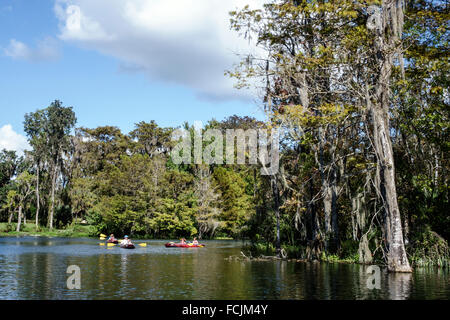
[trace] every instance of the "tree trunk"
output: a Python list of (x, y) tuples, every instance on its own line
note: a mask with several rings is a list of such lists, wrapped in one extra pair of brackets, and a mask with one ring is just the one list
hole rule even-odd
[(20, 231), (22, 216), (22, 205), (20, 205), (19, 208), (18, 215), (18, 219), (16, 231), (18, 232)]
[(279, 209), (280, 205), (279, 196), (278, 184), (277, 182), (276, 175), (272, 175), (271, 177), (271, 181), (272, 189), (274, 200), (274, 209), (277, 221), (276, 240), (276, 249), (277, 255), (279, 255), (281, 251), (280, 236), (280, 216)]
[(397, 199), (393, 151), (391, 141), (389, 136), (388, 115), (382, 107), (378, 106), (373, 109), (375, 133), (375, 147), (380, 169), (379, 187), (385, 211), (385, 218), (386, 240), (388, 251), (387, 257), (388, 261), (388, 270), (396, 272), (411, 272), (411, 268), (408, 261), (404, 245), (401, 219)]
[(331, 174), (332, 178), (331, 189), (331, 237), (332, 243), (331, 250), (336, 253), (339, 248), (339, 230), (338, 223), (337, 200), (337, 175), (336, 168), (333, 164)]
[(311, 229), (310, 227), (311, 232), (311, 236), (310, 240), (314, 241), (317, 239), (319, 231), (319, 226), (317, 222), (316, 211), (314, 199), (314, 190), (313, 181), (314, 180), (310, 179), (309, 184), (309, 191), (310, 197), (309, 206), (309, 210), (311, 222)]
[(55, 196), (56, 178), (57, 174), (56, 173), (57, 169), (56, 164), (52, 173), (52, 178), (51, 197), (51, 202), (49, 218), (49, 228), (52, 229), (53, 229), (53, 224), (54, 210)]
[(35, 221), (36, 229), (38, 228), (39, 218), (40, 202), (39, 183), (40, 167), (39, 162), (37, 166), (36, 185), (36, 214)]
[(337, 198), (336, 173), (336, 169), (332, 166), (329, 178), (326, 178), (323, 182), (323, 190), (324, 196), (323, 200), (324, 204), (325, 224), (325, 245), (327, 250), (330, 250), (330, 252), (335, 252), (338, 248), (338, 233), (337, 208)]
[(324, 149), (326, 141), (326, 134), (321, 126), (319, 129), (319, 151), (318, 160), (316, 154), (316, 160), (318, 163), (322, 186), (322, 193), (324, 209), (325, 249), (326, 251), (335, 252), (338, 248), (338, 235), (337, 212), (337, 169), (335, 163), (335, 146), (333, 145), (330, 149), (332, 160), (330, 165), (330, 169), (328, 175), (325, 171)]
[[(324, 151), (325, 135), (323, 127), (319, 127), (318, 131), (319, 139), (319, 153), (318, 158), (319, 156), (318, 162), (317, 159), (317, 151), (316, 154), (316, 162), (317, 160), (321, 179), (322, 187), (322, 193), (324, 209), (324, 218), (325, 240), (325, 248), (328, 249), (328, 236), (330, 232), (331, 228), (331, 197), (332, 199), (331, 193), (330, 182), (329, 177), (325, 177)], [(320, 115), (317, 111), (316, 115)]]
[(364, 264), (371, 264), (373, 260), (372, 253), (369, 247), (369, 243), (367, 238), (367, 234), (364, 234), (361, 238), (359, 244), (358, 252), (359, 258), (359, 263)]
[(323, 197), (324, 213), (324, 218), (325, 240), (325, 245), (327, 249), (328, 247), (328, 243), (329, 237), (331, 233), (331, 216), (332, 208), (331, 210), (332, 204), (332, 191), (328, 179), (324, 180), (323, 179), (322, 192)]
[(394, 158), (392, 144), (390, 137), (389, 117), (390, 91), (390, 80), (394, 56), (398, 49), (398, 44), (402, 36), (403, 24), (403, 0), (383, 0), (381, 10), (382, 16), (381, 25), (379, 25), (374, 45), (376, 50), (375, 61), (380, 67), (379, 76), (375, 83), (374, 103), (368, 102), (372, 114), (374, 133), (374, 145), (379, 172), (378, 185), (384, 208), (385, 234), (386, 238), (388, 270), (394, 272), (411, 272), (411, 268), (406, 253), (403, 240), (402, 224), (397, 199), (395, 177)]
[(13, 209), (10, 213), (8, 220), (8, 224), (11, 224), (14, 212), (14, 211)]

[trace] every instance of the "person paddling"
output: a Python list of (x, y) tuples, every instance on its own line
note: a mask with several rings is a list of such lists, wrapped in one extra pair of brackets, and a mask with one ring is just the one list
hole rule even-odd
[(123, 240), (121, 241), (121, 245), (126, 245), (124, 246), (129, 245), (130, 245), (132, 244), (130, 239), (129, 239), (127, 235), (125, 235)]
[(111, 234), (108, 239), (107, 241), (109, 242), (113, 242), (116, 241), (115, 236), (114, 238), (114, 234)]
[(199, 244), (196, 237), (194, 237), (192, 244), (194, 245), (198, 245)]
[(179, 241), (181, 241), (181, 244), (184, 244), (182, 245), (186, 244), (186, 240), (183, 238)]

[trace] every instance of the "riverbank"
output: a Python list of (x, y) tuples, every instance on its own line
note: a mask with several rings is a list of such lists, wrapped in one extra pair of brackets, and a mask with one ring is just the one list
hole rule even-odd
[[(53, 237), (83, 238), (89, 237), (92, 238), (98, 238), (97, 229), (95, 226), (86, 225), (77, 223), (70, 225), (63, 229), (59, 229), (53, 228), (51, 231), (49, 228), (40, 226), (37, 231), (35, 224), (33, 223), (22, 224), (20, 232), (16, 232), (16, 223), (9, 224), (4, 222), (0, 224), (0, 237), (21, 237), (30, 236)], [(209, 240), (237, 240), (230, 237), (220, 236)], [(145, 240), (153, 240), (153, 238), (147, 237), (133, 237), (134, 239)], [(168, 240), (174, 240), (172, 239), (165, 239)]]
[[(359, 264), (359, 256), (356, 254), (347, 254), (346, 256), (342, 257), (336, 255), (328, 254), (323, 252), (318, 256), (314, 258), (307, 258), (306, 249), (302, 247), (298, 246), (293, 246), (282, 244), (281, 246), (283, 258), (288, 260), (303, 261), (316, 261), (334, 263)], [(261, 257), (265, 258), (274, 257), (276, 256), (276, 248), (270, 243), (254, 243), (243, 247), (243, 252), (246, 258), (248, 257), (252, 258), (260, 259)]]
[[(408, 257), (412, 267), (435, 267), (445, 269), (450, 269), (450, 253), (447, 243), (442, 238), (438, 239), (436, 236), (433, 238), (427, 237), (428, 242), (422, 242), (414, 247), (407, 247), (408, 251)], [(344, 250), (341, 256), (327, 253), (323, 251), (314, 256), (309, 255), (306, 247), (281, 244), (282, 253), (283, 259), (299, 261), (315, 261), (331, 263), (360, 264), (358, 253), (348, 248)], [(272, 243), (253, 243), (243, 247), (242, 258), (247, 259), (263, 259), (276, 257), (276, 250)], [(380, 265), (384, 265), (384, 261), (380, 259), (375, 259), (372, 263)], [(417, 247), (421, 248), (418, 251)]]
[(20, 233), (16, 231), (16, 224), (0, 223), (0, 237), (23, 236), (31, 236), (54, 237), (65, 237), (76, 238), (91, 237), (95, 237), (95, 227), (87, 225), (75, 224), (69, 226), (63, 229), (56, 229), (54, 228), (50, 230), (49, 228), (40, 226), (37, 230), (34, 223), (29, 223), (22, 225)]

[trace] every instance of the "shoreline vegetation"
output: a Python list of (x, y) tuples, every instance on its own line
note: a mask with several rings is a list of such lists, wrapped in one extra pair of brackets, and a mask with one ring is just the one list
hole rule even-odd
[[(9, 224), (0, 222), (0, 237), (25, 237), (29, 236), (46, 237), (78, 238), (86, 238), (99, 239), (99, 234), (95, 226), (77, 223), (72, 223), (72, 224), (60, 229), (54, 228), (50, 230), (48, 227), (39, 226), (37, 231), (34, 223), (30, 223), (22, 224), (21, 230), (17, 232), (16, 229), (17, 223), (13, 223)], [(229, 240), (238, 241), (242, 239), (236, 239), (224, 236), (218, 236), (207, 240)], [(141, 236), (137, 236), (132, 239), (143, 240), (152, 240), (156, 238)], [(158, 240), (172, 240), (175, 238), (158, 238)]]
[[(350, 264), (371, 265), (375, 264), (381, 266), (387, 267), (386, 263), (382, 260), (374, 261), (370, 263), (361, 263), (358, 253), (350, 254), (345, 256), (341, 256), (334, 254), (328, 254), (323, 251), (318, 257), (307, 257), (308, 249), (300, 246), (281, 245), (283, 255), (277, 255), (277, 249), (270, 243), (253, 243), (249, 245), (244, 246), (240, 256), (233, 256), (228, 259), (231, 260), (254, 260), (258, 261), (275, 260), (286, 260), (302, 262), (315, 262), (338, 263)], [(412, 268), (428, 268), (426, 267), (440, 268), (450, 270), (450, 259), (447, 252), (443, 254), (437, 253), (431, 257), (421, 253), (409, 255)], [(446, 243), (442, 243), (439, 245), (443, 246), (443, 250), (448, 250), (448, 247)]]
[(54, 228), (50, 230), (49, 228), (40, 226), (37, 231), (34, 223), (29, 223), (23, 224), (20, 231), (16, 231), (16, 223), (0, 223), (0, 237), (24, 237), (28, 236), (51, 237), (57, 237), (80, 238), (97, 238), (99, 237), (94, 235), (96, 229), (92, 226), (89, 226), (77, 224), (73, 224), (62, 229), (58, 229)]

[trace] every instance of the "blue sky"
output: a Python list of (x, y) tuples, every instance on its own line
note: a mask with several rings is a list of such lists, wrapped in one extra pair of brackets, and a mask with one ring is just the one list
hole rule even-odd
[[(230, 69), (237, 60), (235, 52), (243, 47), (237, 35), (229, 30), (227, 11), (253, 1), (230, 0), (227, 6), (216, 0), (171, 0), (181, 8), (174, 12), (166, 6), (163, 0), (0, 0), (0, 142), (13, 139), (10, 132), (4, 128), (8, 125), (18, 136), (23, 135), (23, 114), (47, 107), (54, 99), (60, 99), (67, 106), (73, 106), (78, 119), (77, 126), (92, 127), (107, 125), (119, 126), (124, 132), (129, 132), (137, 122), (155, 120), (160, 126), (177, 126), (186, 121), (192, 123), (197, 120), (205, 122), (213, 118), (220, 120), (234, 114), (263, 118), (255, 99), (247, 92), (240, 92), (232, 87), (234, 82), (222, 75), (225, 69)], [(211, 17), (212, 7), (218, 12)]]

